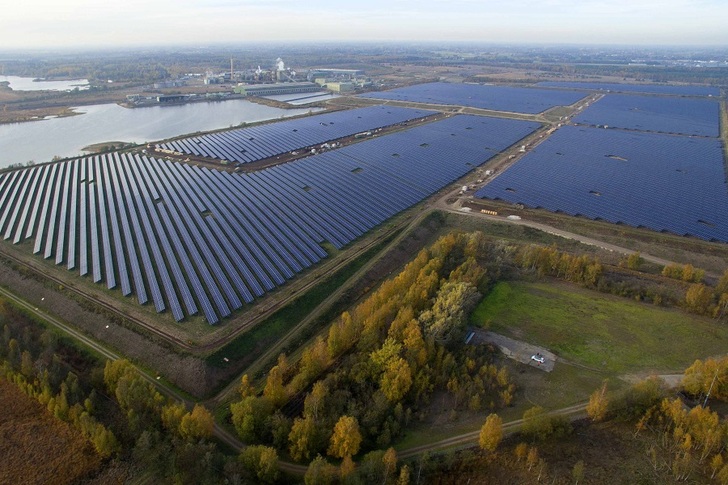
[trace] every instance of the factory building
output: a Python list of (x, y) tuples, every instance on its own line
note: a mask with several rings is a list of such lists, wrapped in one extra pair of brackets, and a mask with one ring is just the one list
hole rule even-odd
[(287, 83), (265, 84), (238, 84), (234, 91), (245, 96), (265, 96), (285, 94), (290, 94), (307, 93), (320, 91), (320, 87), (314, 83), (306, 82), (289, 82)]

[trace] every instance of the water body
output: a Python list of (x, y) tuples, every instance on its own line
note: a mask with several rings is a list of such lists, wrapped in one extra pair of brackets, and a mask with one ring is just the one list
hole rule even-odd
[(192, 103), (183, 105), (149, 107), (129, 109), (113, 104), (85, 106), (75, 110), (83, 115), (28, 122), (0, 125), (0, 168), (11, 164), (32, 161), (37, 163), (50, 161), (54, 156), (67, 157), (83, 155), (82, 149), (93, 144), (114, 141), (130, 143), (145, 143), (199, 131), (206, 131), (238, 125), (243, 122), (254, 122), (292, 116), (318, 110), (312, 109), (294, 109), (286, 110), (257, 104), (242, 100), (228, 100), (228, 101)]
[(0, 82), (9, 82), (9, 87), (15, 91), (37, 91), (41, 90), (60, 91), (70, 91), (77, 88), (81, 90), (89, 88), (89, 84), (87, 79), (81, 79), (57, 81), (34, 81), (34, 78), (13, 76), (0, 76)]

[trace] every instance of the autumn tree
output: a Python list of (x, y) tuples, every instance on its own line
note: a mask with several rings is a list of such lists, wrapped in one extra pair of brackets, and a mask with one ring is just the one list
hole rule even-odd
[(450, 332), (464, 324), (466, 318), (477, 303), (481, 296), (473, 285), (469, 283), (448, 281), (442, 285), (437, 294), (432, 308), (421, 313), (419, 319), (427, 334), (439, 338), (446, 338)]
[(707, 286), (701, 283), (694, 283), (688, 289), (685, 298), (685, 306), (691, 311), (698, 314), (707, 314), (710, 310), (712, 299), (712, 292)]
[(728, 356), (721, 359), (707, 359), (704, 361), (697, 360), (685, 371), (682, 383), (683, 389), (690, 394), (695, 395), (706, 395), (709, 391), (712, 398), (721, 400), (728, 401)]
[(289, 451), (293, 459), (300, 462), (304, 459), (309, 459), (316, 448), (317, 434), (316, 424), (314, 419), (310, 417), (295, 419), (289, 435)]
[(240, 459), (246, 469), (258, 479), (261, 483), (275, 483), (279, 476), (278, 463), (278, 454), (274, 448), (261, 445), (247, 446), (240, 454)]
[(486, 419), (481, 429), (479, 437), (479, 444), (482, 449), (492, 452), (496, 450), (503, 437), (503, 423), (501, 418), (496, 414), (490, 414)]
[(203, 438), (208, 439), (212, 436), (214, 429), (214, 419), (211, 413), (202, 405), (195, 404), (194, 409), (183, 416), (179, 425), (179, 433), (182, 438), (189, 440), (198, 440)]
[(330, 441), (330, 445), (328, 450), (328, 454), (335, 457), (342, 458), (346, 456), (352, 456), (358, 453), (362, 438), (356, 418), (349, 416), (341, 416), (336, 424)]
[(609, 402), (606, 393), (606, 382), (604, 382), (600, 389), (595, 390), (590, 396), (589, 402), (586, 408), (587, 414), (592, 420), (596, 422), (604, 420), (607, 414)]
[(279, 366), (275, 365), (270, 370), (266, 379), (266, 384), (263, 393), (264, 396), (270, 400), (274, 407), (279, 407), (286, 402), (287, 396), (283, 383), (283, 376)]

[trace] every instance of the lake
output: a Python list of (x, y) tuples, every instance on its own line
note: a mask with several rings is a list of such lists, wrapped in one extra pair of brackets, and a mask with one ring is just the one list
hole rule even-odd
[(9, 82), (9, 87), (15, 91), (36, 91), (40, 90), (63, 91), (70, 91), (76, 88), (83, 90), (89, 88), (88, 79), (81, 79), (57, 81), (34, 81), (35, 78), (12, 76), (0, 76), (0, 82)]
[(310, 109), (292, 109), (288, 110), (261, 105), (238, 99), (213, 102), (202, 102), (171, 106), (158, 106), (129, 109), (113, 104), (94, 105), (75, 108), (82, 115), (29, 122), (0, 125), (0, 168), (16, 163), (24, 163), (32, 160), (37, 163), (50, 161), (54, 156), (65, 157), (80, 156), (84, 147), (94, 144), (112, 141), (131, 143), (146, 143), (195, 132), (219, 129), (238, 125), (243, 122), (253, 122), (286, 117), (317, 111)]

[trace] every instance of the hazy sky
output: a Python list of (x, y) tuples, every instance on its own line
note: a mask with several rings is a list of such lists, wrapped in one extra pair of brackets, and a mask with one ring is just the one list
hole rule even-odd
[(169, 0), (0, 0), (0, 47), (59, 47), (161, 44), (208, 44), (214, 42), (312, 40), (428, 40), (542, 43), (636, 44), (697, 44), (728, 45), (728, 0), (363, 0)]

